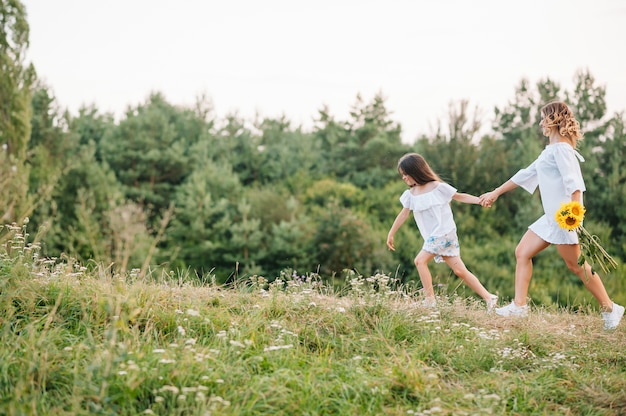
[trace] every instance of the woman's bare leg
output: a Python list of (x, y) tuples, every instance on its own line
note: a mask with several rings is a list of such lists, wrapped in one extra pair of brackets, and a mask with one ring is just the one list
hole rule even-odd
[(592, 294), (596, 298), (603, 310), (610, 312), (613, 304), (606, 291), (602, 281), (597, 273), (592, 273), (592, 268), (587, 262), (582, 266), (578, 265), (578, 260), (580, 253), (580, 246), (577, 244), (565, 244), (561, 245), (556, 245), (557, 250), (565, 262), (568, 268), (582, 280), (585, 286)]
[(524, 235), (518, 244), (515, 251), (516, 260), (515, 283), (515, 296), (514, 301), (516, 305), (521, 306), (526, 305), (527, 300), (528, 290), (532, 276), (533, 267), (532, 262), (532, 258), (551, 244), (542, 239), (529, 229)]

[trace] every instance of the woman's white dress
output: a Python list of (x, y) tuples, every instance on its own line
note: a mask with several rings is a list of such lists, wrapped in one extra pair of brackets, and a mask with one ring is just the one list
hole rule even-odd
[(576, 232), (563, 229), (556, 223), (555, 215), (562, 203), (571, 201), (571, 195), (577, 190), (581, 191), (581, 204), (582, 202), (582, 193), (586, 190), (579, 163), (585, 160), (570, 144), (563, 142), (549, 144), (532, 164), (516, 173), (511, 179), (516, 184), (532, 194), (538, 186), (544, 211), (544, 215), (528, 227), (532, 231), (545, 241), (552, 244), (578, 244), (578, 236)]

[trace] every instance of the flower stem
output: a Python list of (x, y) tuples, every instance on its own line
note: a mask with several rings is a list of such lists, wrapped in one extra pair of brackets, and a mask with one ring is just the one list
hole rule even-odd
[(589, 260), (593, 263), (598, 263), (605, 274), (609, 272), (609, 266), (617, 269), (617, 263), (606, 251), (601, 245), (597, 236), (590, 234), (582, 225), (578, 229), (579, 239), (580, 239), (579, 243), (581, 248), (581, 256), (585, 259)]

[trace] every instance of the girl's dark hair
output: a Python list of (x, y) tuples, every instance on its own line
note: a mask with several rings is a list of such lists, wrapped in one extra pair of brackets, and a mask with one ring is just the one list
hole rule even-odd
[(418, 185), (423, 185), (433, 181), (437, 181), (442, 182), (438, 175), (434, 172), (424, 158), (420, 154), (414, 153), (408, 153), (401, 157), (398, 162), (398, 171), (401, 175), (403, 173), (414, 179)]

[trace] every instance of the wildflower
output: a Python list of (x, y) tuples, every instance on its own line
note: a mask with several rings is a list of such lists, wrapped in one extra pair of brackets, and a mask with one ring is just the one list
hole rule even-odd
[(555, 214), (555, 218), (560, 227), (569, 231), (573, 231), (577, 233), (579, 238), (580, 254), (578, 264), (582, 266), (587, 262), (591, 265), (598, 264), (605, 273), (609, 273), (609, 267), (616, 268), (617, 264), (601, 245), (598, 237), (589, 233), (582, 224), (586, 210), (580, 202), (576, 201), (572, 201), (562, 204)]
[(286, 345), (281, 345), (269, 346), (264, 348), (264, 352), (274, 351), (276, 350), (293, 348), (293, 344), (288, 344)]
[(210, 399), (211, 402), (217, 402), (223, 405), (224, 406), (230, 406), (230, 401), (224, 399), (220, 396), (212, 396)]
[(179, 393), (179, 389), (175, 386), (169, 385), (163, 385), (159, 390), (159, 392), (164, 392), (168, 391), (174, 393), (174, 394), (178, 394)]

